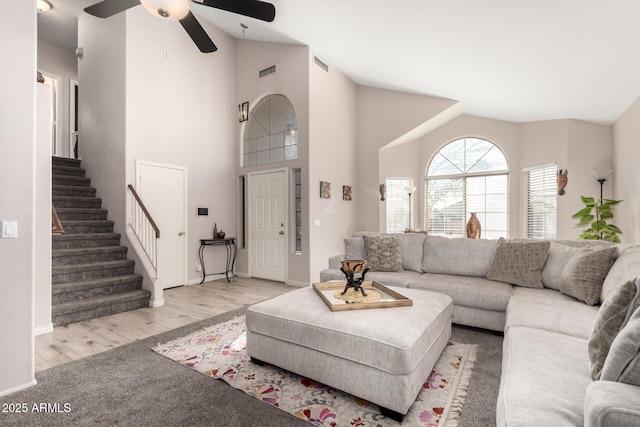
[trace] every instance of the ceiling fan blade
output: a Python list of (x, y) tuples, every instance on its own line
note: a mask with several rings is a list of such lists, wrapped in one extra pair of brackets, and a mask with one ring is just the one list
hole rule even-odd
[(265, 21), (272, 22), (275, 18), (275, 8), (273, 4), (256, 0), (192, 0), (195, 2), (207, 6), (216, 8)]
[(140, 4), (140, 0), (104, 0), (104, 1), (85, 8), (84, 11), (89, 14), (101, 18), (106, 18), (128, 9), (136, 6)]
[(184, 18), (179, 21), (185, 30), (194, 42), (201, 52), (206, 53), (215, 52), (217, 48), (202, 26), (190, 11)]

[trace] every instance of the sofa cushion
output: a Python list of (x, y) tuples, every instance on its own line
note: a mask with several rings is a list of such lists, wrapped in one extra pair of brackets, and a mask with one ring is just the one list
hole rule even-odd
[(580, 251), (580, 247), (571, 246), (564, 244), (557, 243), (556, 241), (550, 241), (549, 254), (548, 258), (542, 273), (542, 281), (545, 288), (560, 290), (559, 285), (559, 280), (564, 268), (574, 254)]
[(350, 260), (365, 259), (365, 249), (364, 240), (360, 237), (355, 238), (344, 238), (345, 250), (345, 259)]
[(602, 369), (601, 380), (608, 381), (615, 381), (640, 386), (640, 310), (637, 309), (627, 323), (617, 335), (612, 344)]
[(422, 265), (423, 271), (427, 273), (442, 274), (448, 274), (464, 276), (486, 277), (487, 272), (498, 240), (455, 238), (449, 238), (441, 236), (427, 236), (424, 243), (424, 257)]
[(587, 247), (574, 254), (567, 264), (559, 280), (560, 291), (590, 305), (594, 305), (599, 303), (603, 283), (606, 276), (619, 254), (617, 247), (612, 247), (596, 250)]
[(398, 235), (402, 243), (402, 264), (404, 269), (423, 273), (422, 265), (424, 250), (424, 242), (426, 238), (426, 235), (417, 233), (406, 233)]
[(584, 404), (587, 387), (592, 381), (588, 371), (587, 360), (587, 340), (538, 329), (519, 327), (509, 329), (505, 334), (503, 349), (502, 374), (497, 406), (497, 426), (583, 426)]
[(385, 271), (394, 272), (403, 271), (402, 262), (402, 246), (399, 236), (370, 235), (363, 235), (365, 250), (365, 258), (371, 271)]
[(541, 290), (521, 287), (514, 287), (514, 296), (510, 299), (507, 310), (505, 332), (514, 327), (526, 327), (550, 331), (587, 340), (593, 327), (594, 321), (599, 307), (589, 306), (571, 297), (554, 290), (546, 289)]
[(616, 291), (607, 298), (599, 309), (595, 321), (594, 326), (589, 338), (588, 348), (589, 354), (590, 370), (592, 378), (596, 380), (600, 378), (601, 372), (603, 366), (611, 345), (617, 334), (637, 308), (640, 301), (638, 289), (640, 282), (640, 278), (629, 281), (616, 289)]
[(542, 274), (548, 255), (550, 242), (545, 240), (541, 241), (510, 241), (500, 238), (494, 253), (487, 275), (488, 279), (494, 280), (521, 286), (533, 288), (543, 288), (542, 279)]
[(453, 299), (455, 306), (460, 306), (473, 307), (486, 310), (505, 312), (508, 303), (514, 292), (513, 286), (505, 283), (492, 281), (485, 278), (478, 277), (458, 276), (442, 274), (434, 274), (424, 273), (415, 280), (409, 283), (409, 287), (441, 293), (448, 295)]
[(621, 250), (620, 255), (611, 268), (604, 281), (601, 294), (601, 301), (605, 301), (612, 292), (620, 285), (636, 277), (640, 276), (640, 246), (633, 246)]

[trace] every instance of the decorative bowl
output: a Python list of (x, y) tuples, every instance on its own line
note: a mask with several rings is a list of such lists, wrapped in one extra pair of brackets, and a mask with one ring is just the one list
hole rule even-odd
[(351, 271), (355, 273), (361, 273), (367, 266), (367, 261), (365, 260), (343, 260), (342, 262), (341, 260), (342, 268), (346, 271)]

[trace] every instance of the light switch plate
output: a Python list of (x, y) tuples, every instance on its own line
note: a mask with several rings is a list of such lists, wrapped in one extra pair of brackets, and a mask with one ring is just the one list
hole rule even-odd
[(321, 223), (322, 222), (318, 219), (315, 219), (314, 222), (314, 226), (316, 227), (320, 227)]
[(18, 226), (17, 221), (2, 221), (2, 238), (5, 239), (13, 239), (17, 238), (17, 230)]

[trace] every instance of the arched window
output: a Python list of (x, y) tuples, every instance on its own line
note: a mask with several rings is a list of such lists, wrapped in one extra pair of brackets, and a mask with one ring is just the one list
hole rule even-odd
[(497, 146), (484, 139), (470, 137), (456, 140), (446, 145), (436, 153), (428, 166), (426, 176), (426, 204), (425, 227), (429, 234), (456, 237), (466, 237), (466, 224), (472, 212), (476, 212), (482, 228), (482, 238), (492, 239), (508, 236), (509, 222), (509, 204), (508, 165), (505, 156)]
[(244, 142), (244, 166), (247, 167), (298, 159), (297, 126), (297, 118), (291, 102), (283, 95), (273, 94), (265, 97), (257, 103), (251, 112), (245, 129)]

